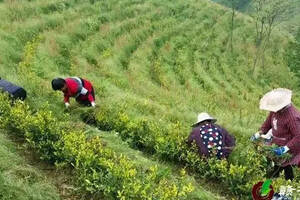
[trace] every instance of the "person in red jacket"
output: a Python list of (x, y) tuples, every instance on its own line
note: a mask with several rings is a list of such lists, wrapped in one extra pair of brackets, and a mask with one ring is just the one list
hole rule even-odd
[(74, 97), (78, 103), (82, 104), (82, 105), (95, 107), (95, 93), (92, 85), (89, 80), (82, 79), (78, 77), (73, 77), (64, 79), (60, 78), (56, 78), (51, 81), (52, 86), (53, 90), (59, 90), (63, 92), (64, 94), (64, 100), (66, 108), (70, 107), (69, 99), (70, 97)]

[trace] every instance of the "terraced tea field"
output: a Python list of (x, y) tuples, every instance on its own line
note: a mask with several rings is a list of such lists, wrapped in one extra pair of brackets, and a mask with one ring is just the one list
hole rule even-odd
[[(28, 90), (28, 104), (32, 110), (44, 109), (45, 102), (49, 104), (47, 108), (59, 122), (71, 123), (73, 128), (83, 131), (86, 136), (97, 135), (117, 154), (124, 153), (132, 163), (135, 156), (126, 155), (128, 151), (133, 152), (137, 150), (146, 153), (146, 159), (154, 159), (156, 163), (163, 162), (176, 168), (186, 167), (192, 177), (196, 177), (214, 184), (231, 197), (242, 199), (251, 198), (250, 192), (253, 184), (264, 179), (265, 160), (254, 149), (248, 138), (262, 125), (267, 113), (258, 109), (259, 99), (266, 92), (273, 88), (280, 87), (290, 88), (294, 91), (293, 102), (299, 106), (298, 80), (289, 70), (285, 61), (285, 53), (288, 41), (293, 37), (275, 30), (270, 45), (266, 51), (264, 68), (260, 66), (253, 72), (255, 49), (254, 39), (255, 31), (252, 19), (246, 15), (238, 14), (234, 33), (234, 50), (230, 52), (230, 10), (208, 0), (165, 1), (155, 0), (69, 0), (31, 1), (5, 0), (0, 2), (0, 73), (1, 77), (22, 85)], [(219, 123), (236, 137), (237, 145), (228, 162), (212, 160), (207, 163), (200, 159), (186, 146), (185, 142), (198, 113), (205, 111), (217, 118)], [(80, 108), (75, 102), (71, 102), (71, 110), (63, 112), (62, 94), (53, 92), (50, 83), (54, 77), (68, 77), (79, 76), (90, 80), (95, 87), (97, 108), (93, 110)], [(91, 185), (83, 184), (85, 189), (92, 193), (104, 193), (115, 198), (122, 199), (118, 188), (107, 188), (100, 186), (103, 180), (96, 174)], [(110, 134), (115, 134), (128, 143), (129, 147), (117, 149), (113, 137), (102, 135), (83, 123), (81, 119), (90, 117), (94, 120), (90, 125)], [(205, 196), (205, 189), (196, 189), (203, 197), (209, 199), (213, 194), (213, 189)], [(139, 199), (147, 197), (125, 195), (127, 199)], [(177, 195), (178, 200), (187, 195)], [(175, 197), (164, 197), (169, 200)], [(113, 154), (108, 153), (106, 159)]]

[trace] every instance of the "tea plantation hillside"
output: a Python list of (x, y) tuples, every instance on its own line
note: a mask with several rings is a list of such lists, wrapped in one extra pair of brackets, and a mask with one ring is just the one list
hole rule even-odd
[[(299, 18), (300, 20), (300, 1), (298, 0), (291, 0), (293, 1), (289, 1), (290, 5), (289, 12), (287, 12), (284, 16), (280, 17), (279, 22), (279, 26), (281, 30), (287, 31), (293, 34), (294, 35), (296, 35), (300, 27)], [(254, 14), (253, 5), (253, 1), (251, 0), (237, 0), (236, 2), (237, 8), (239, 11), (244, 13), (250, 15)], [(228, 7), (231, 7), (231, 1), (225, 0), (212, 0), (215, 2), (219, 3)]]
[[(190, 175), (212, 183), (236, 199), (251, 199), (251, 189), (254, 183), (265, 179), (266, 158), (255, 151), (249, 138), (260, 126), (268, 113), (258, 110), (259, 99), (265, 92), (278, 87), (285, 87), (294, 91), (293, 100), (296, 106), (300, 106), (299, 89), (299, 81), (287, 67), (285, 56), (287, 46), (292, 36), (275, 30), (265, 53), (264, 65), (258, 63), (257, 67), (253, 68), (256, 50), (254, 41), (255, 27), (250, 17), (238, 13), (234, 33), (233, 51), (230, 50), (230, 10), (208, 0), (109, 0), (55, 0), (7, 1), (0, 1), (0, 76), (21, 85), (27, 89), (29, 97), (26, 101), (30, 108), (22, 104), (15, 108), (3, 103), (1, 113), (11, 117), (8, 121), (2, 117), (3, 123), (2, 128), (17, 130), (35, 147), (46, 161), (74, 166), (83, 189), (93, 194), (102, 193), (114, 199), (146, 199), (145, 195), (152, 195), (153, 199), (186, 199), (192, 187), (179, 178), (166, 178), (154, 168), (140, 169), (130, 157), (122, 158), (112, 145), (106, 148), (100, 141), (114, 142), (113, 137), (104, 137), (96, 132), (87, 131), (81, 120), (109, 134), (115, 133), (132, 148), (144, 152), (151, 158), (166, 162), (179, 168), (185, 166)], [(187, 148), (185, 142), (198, 113), (204, 111), (211, 113), (237, 140), (237, 145), (228, 162), (216, 160), (203, 161), (192, 150)], [(75, 102), (71, 102), (71, 110), (63, 112), (62, 94), (53, 92), (50, 83), (54, 77), (68, 77), (79, 76), (89, 80), (95, 85), (97, 106), (95, 110), (80, 108)], [(285, 181), (278, 179), (273, 184), (277, 188)], [(297, 175), (295, 185), (300, 179)], [(1, 101), (5, 102), (4, 96)]]
[(0, 153), (1, 162), (0, 167), (0, 199), (7, 200), (24, 200), (28, 199), (43, 200), (59, 200), (59, 192), (55, 189), (54, 184), (50, 180), (46, 178), (42, 171), (32, 167), (32, 164), (25, 160), (19, 155), (19, 151), (26, 149), (19, 146), (16, 148), (14, 143), (9, 140), (4, 134), (1, 129), (0, 136), (1, 140)]

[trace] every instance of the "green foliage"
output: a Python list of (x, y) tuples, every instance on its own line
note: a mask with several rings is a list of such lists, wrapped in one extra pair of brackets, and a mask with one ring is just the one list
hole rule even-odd
[[(296, 0), (291, 0), (293, 1), (286, 1), (282, 3), (288, 3), (291, 9), (282, 16), (278, 18), (280, 25), (281, 28), (288, 31), (294, 35), (296, 35), (299, 27), (299, 4), (300, 2)], [(237, 0), (238, 10), (242, 12), (250, 15), (253, 14), (254, 10), (254, 2), (256, 1), (246, 0)], [(214, 2), (219, 3), (227, 7), (231, 8), (231, 0), (213, 0)], [(275, 1), (272, 2), (276, 3)]]
[[(236, 1), (236, 5), (238, 6), (236, 6), (238, 10), (243, 11), (247, 10), (247, 9), (250, 4), (251, 0), (234, 0)], [(228, 7), (231, 7), (232, 5), (232, 0), (213, 0), (214, 2), (219, 3)]]
[(0, 199), (5, 200), (26, 200), (30, 199), (43, 200), (41, 199), (50, 200), (56, 200), (60, 199), (58, 193), (52, 183), (44, 176), (42, 172), (37, 169), (32, 167), (30, 163), (26, 162), (19, 153), (14, 143), (11, 142), (9, 138), (5, 135), (3, 135), (8, 133), (1, 129), (0, 138), (1, 138), (0, 153), (1, 160), (0, 167)]
[(275, 163), (276, 165), (280, 166), (292, 158), (292, 155), (290, 153), (284, 154), (280, 156), (277, 156), (273, 151), (274, 148), (278, 147), (278, 146), (274, 144), (272, 145), (265, 145), (261, 142), (255, 142), (258, 144), (255, 144), (256, 148), (256, 149), (261, 155), (262, 156), (267, 158), (271, 161)]
[(195, 151), (191, 151), (185, 144), (185, 138), (180, 133), (185, 130), (183, 126), (179, 122), (166, 125), (153, 121), (145, 119), (136, 119), (132, 120), (122, 109), (120, 111), (101, 108), (101, 110), (95, 111), (94, 120), (99, 128), (107, 130), (107, 128), (118, 131), (121, 137), (128, 140), (129, 144), (135, 147), (159, 156), (163, 159), (177, 161), (184, 163), (191, 169), (198, 173), (201, 176), (213, 180), (220, 181), (227, 185), (228, 189), (237, 196), (245, 198), (255, 182), (260, 180), (265, 175), (267, 163), (265, 157), (262, 156), (252, 148), (240, 156), (241, 160), (233, 163), (223, 160), (211, 159), (207, 160), (199, 158)]
[(160, 174), (155, 166), (145, 171), (138, 168), (126, 157), (122, 155), (118, 155), (111, 150), (103, 146), (99, 137), (87, 138), (83, 132), (79, 131), (74, 131), (68, 127), (62, 126), (52, 114), (46, 106), (44, 108), (33, 113), (25, 103), (21, 102), (11, 103), (6, 95), (0, 95), (0, 120), (1, 128), (9, 129), (13, 131), (26, 139), (31, 146), (37, 149), (43, 160), (54, 162), (60, 166), (64, 164), (73, 166), (77, 174), (78, 182), (81, 188), (93, 194), (97, 194), (102, 193), (107, 196), (118, 199), (186, 199), (187, 195), (193, 191), (193, 186), (182, 178), (175, 180), (169, 180), (168, 175)]
[(300, 75), (300, 30), (299, 28), (298, 32), (295, 37), (295, 40), (290, 42), (286, 53), (286, 61), (288, 66), (291, 70), (292, 71), (299, 77)]
[[(298, 79), (286, 68), (285, 54), (289, 38), (281, 36), (278, 30), (270, 39), (270, 45), (266, 48), (265, 61), (266, 70), (257, 69), (257, 80), (249, 75), (255, 54), (254, 31), (255, 26), (250, 18), (237, 13), (234, 28), (234, 52), (229, 51), (228, 23), (231, 15), (229, 10), (205, 0), (171, 0), (164, 1), (156, 0), (127, 0), (93, 1), (73, 0), (63, 1), (55, 0), (41, 1), (7, 1), (0, 4), (0, 45), (0, 73), (6, 78), (25, 87), (28, 92), (28, 102), (32, 108), (39, 110), (40, 114), (31, 111), (24, 105), (17, 105), (12, 118), (20, 122), (12, 122), (3, 116), (1, 126), (13, 130), (20, 135), (27, 135), (29, 143), (37, 148), (43, 158), (53, 162), (71, 164), (76, 168), (81, 186), (92, 192), (103, 192), (116, 198), (119, 189), (120, 195), (136, 196), (134, 182), (138, 185), (142, 184), (142, 176), (144, 172), (109, 150), (100, 143), (93, 148), (82, 132), (68, 130), (69, 126), (53, 128), (60, 120), (64, 123), (69, 120), (77, 121), (79, 115), (102, 130), (114, 130), (133, 147), (153, 154), (165, 160), (187, 165), (195, 175), (218, 182), (227, 190), (241, 199), (248, 198), (252, 185), (265, 176), (266, 160), (249, 143), (248, 138), (259, 126), (265, 118), (265, 113), (258, 110), (258, 99), (267, 91), (275, 87), (287, 87), (297, 92)], [(228, 161), (203, 160), (184, 144), (197, 113), (205, 111), (211, 113), (237, 138), (237, 147)], [(50, 82), (53, 77), (66, 77), (76, 75), (91, 80), (96, 90), (96, 102), (99, 107), (94, 114), (74, 111), (66, 115), (62, 114), (61, 94), (52, 92)], [(130, 172), (108, 168), (119, 164), (125, 162), (126, 170), (135, 169), (137, 174), (131, 179), (122, 176)], [(152, 190), (141, 187), (139, 191), (152, 191), (154, 196), (162, 193), (156, 185), (152, 185)], [(5, 115), (11, 115), (4, 110), (10, 110), (9, 104), (3, 103), (1, 112)], [(97, 146), (105, 148), (103, 157), (92, 153), (100, 151)], [(121, 188), (124, 180), (130, 181), (128, 188)], [(299, 98), (296, 94), (293, 101), (299, 106)], [(45, 101), (52, 103), (44, 108)], [(43, 127), (38, 123), (51, 125)], [(78, 150), (71, 148), (74, 143)], [(26, 118), (26, 112), (32, 113)], [(99, 159), (104, 159), (100, 166)], [(82, 150), (87, 152), (86, 158)], [(47, 114), (50, 109), (52, 114)]]

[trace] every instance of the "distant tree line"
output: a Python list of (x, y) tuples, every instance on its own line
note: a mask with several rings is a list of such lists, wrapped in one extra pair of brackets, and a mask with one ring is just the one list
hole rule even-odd
[(296, 76), (300, 78), (300, 28), (299, 28), (295, 37), (295, 40), (290, 42), (288, 48), (287, 47), (286, 58), (287, 64), (288, 66), (291, 70), (293, 72), (297, 75)]
[(256, 53), (254, 60), (253, 67), (253, 74), (255, 74), (256, 69), (259, 63), (264, 70), (265, 64), (265, 52), (269, 45), (270, 47), (270, 38), (273, 31), (276, 26), (285, 19), (285, 17), (293, 8), (293, 0), (253, 0), (252, 7), (253, 10), (251, 14), (255, 22), (255, 27), (256, 35), (255, 39)]
[[(245, 11), (249, 6), (251, 2), (251, 0), (233, 0), (235, 1), (235, 5), (237, 9), (237, 10), (241, 11)], [(228, 7), (231, 7), (232, 5), (232, 1), (230, 0), (213, 0), (214, 2), (219, 3)]]
[(230, 49), (233, 54), (234, 50), (234, 46), (233, 42), (234, 40), (235, 18), (237, 11), (242, 10), (247, 10), (252, 17), (254, 21), (255, 25), (255, 43), (256, 51), (253, 62), (252, 73), (254, 77), (258, 67), (262, 67), (263, 71), (265, 68), (265, 53), (266, 49), (270, 46), (270, 38), (273, 31), (276, 26), (280, 23), (285, 20), (286, 16), (293, 10), (294, 4), (294, 0), (231, 0), (214, 0), (215, 2), (223, 4), (231, 9), (231, 14), (229, 38), (229, 43)]

